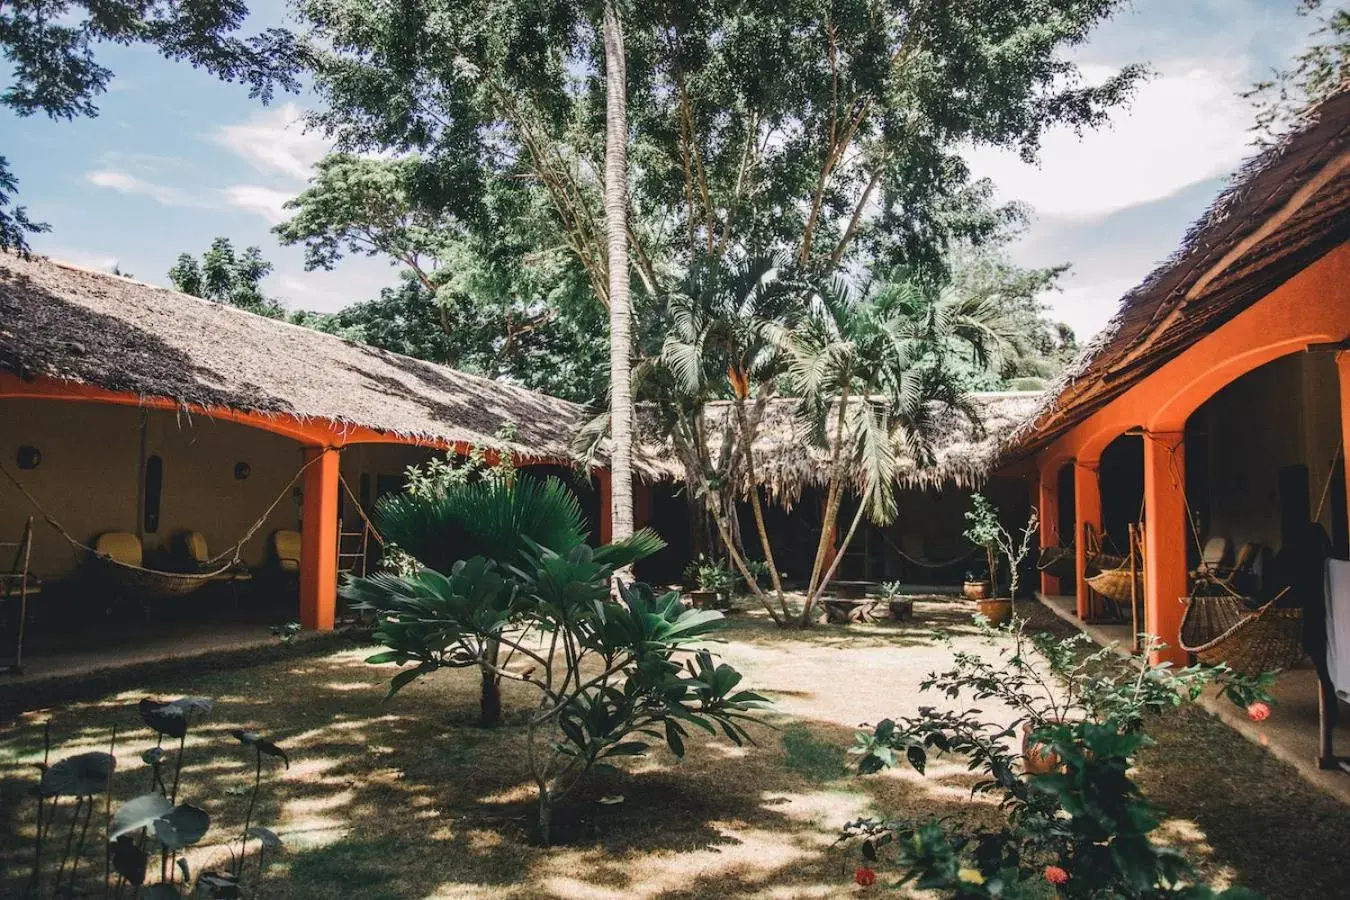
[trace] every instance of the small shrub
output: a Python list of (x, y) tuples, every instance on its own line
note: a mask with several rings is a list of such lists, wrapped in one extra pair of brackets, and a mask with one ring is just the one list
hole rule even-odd
[[(539, 796), (539, 837), (548, 843), (553, 807), (591, 770), (618, 758), (644, 754), (655, 740), (682, 757), (690, 727), (740, 743), (749, 738), (742, 725), (766, 700), (740, 688), (741, 674), (696, 645), (724, 624), (720, 612), (685, 609), (677, 592), (657, 596), (646, 585), (618, 583), (614, 573), (663, 547), (650, 530), (593, 550), (583, 542), (576, 499), (553, 478), (539, 491), (522, 479), (514, 483), (488, 482), (455, 486), (438, 500), (422, 502), (401, 522), (407, 531), (420, 519), (432, 525), (473, 523), (464, 540), (441, 550), (444, 554), (478, 545), (495, 556), (473, 555), (440, 569), (429, 566), (403, 577), (387, 573), (345, 581), (343, 595), (377, 616), (376, 640), (387, 648), (367, 661), (405, 666), (391, 679), (390, 696), (412, 681), (443, 668), (475, 667), (534, 689), (539, 700), (526, 725), (527, 758)], [(524, 521), (542, 537), (535, 539), (524, 533)], [(525, 502), (530, 515), (518, 514)]]
[[(1148, 667), (1117, 657), (1111, 649), (1085, 655), (1082, 635), (1060, 640), (1042, 633), (1028, 637), (1020, 620), (1007, 632), (1012, 642), (993, 659), (977, 653), (954, 653), (952, 669), (930, 675), (921, 685), (957, 703), (958, 709), (921, 708), (919, 716), (884, 720), (859, 736), (855, 749), (862, 775), (905, 764), (922, 773), (931, 754), (958, 756), (982, 776), (973, 793), (995, 795), (1007, 818), (1000, 829), (974, 828), (952, 820), (902, 821), (860, 819), (847, 825), (842, 840), (858, 844), (865, 861), (890, 860), (901, 871), (898, 883), (956, 898), (1104, 897), (1121, 898), (1240, 898), (1252, 895), (1237, 889), (1217, 893), (1197, 883), (1194, 871), (1182, 854), (1151, 841), (1161, 817), (1130, 777), (1138, 751), (1153, 743), (1144, 730), (1149, 716), (1196, 699), (1206, 686), (1217, 683), (1221, 694), (1244, 708), (1266, 699), (1273, 676), (1246, 677), (1223, 667)], [(1018, 746), (1022, 725), (1038, 757), (1052, 762), (1042, 774), (1019, 773)], [(1016, 712), (1009, 726), (986, 720), (977, 705), (993, 699)]]

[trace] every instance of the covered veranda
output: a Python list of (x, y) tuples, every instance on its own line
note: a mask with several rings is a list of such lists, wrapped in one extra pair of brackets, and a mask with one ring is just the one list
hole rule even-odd
[[(1100, 642), (1129, 651), (1138, 631), (1160, 638), (1147, 662), (1185, 665), (1198, 658), (1191, 651), (1241, 653), (1252, 615), (1260, 608), (1295, 607), (1284, 630), (1287, 653), (1279, 663), (1275, 717), (1259, 724), (1215, 703), (1211, 711), (1300, 770), (1316, 783), (1350, 802), (1350, 781), (1336, 767), (1350, 743), (1345, 723), (1326, 732), (1339, 746), (1325, 744), (1319, 724), (1333, 721), (1344, 704), (1322, 684), (1303, 648), (1305, 619), (1294, 619), (1309, 598), (1280, 593), (1288, 558), (1311, 545), (1312, 528), (1326, 534), (1326, 551), (1344, 558), (1349, 548), (1344, 448), (1350, 436), (1350, 110), (1350, 96), (1330, 100), (1305, 128), (1248, 162), (1169, 260), (1124, 299), (1108, 328), (1047, 395), (1039, 410), (1005, 447), (1005, 469), (1025, 476), (1041, 511), (1041, 545), (1073, 550), (1072, 576), (1041, 573), (1042, 601)], [(1108, 532), (1122, 555), (1128, 555), (1130, 526), (1138, 528), (1138, 616), (1113, 623), (1092, 583), (1100, 585), (1092, 538)], [(1201, 560), (1220, 552), (1224, 570), (1243, 559), (1245, 583), (1225, 582), (1221, 599), (1246, 603), (1239, 630), (1215, 631), (1202, 646), (1186, 609), (1207, 591)]]
[[(365, 518), (381, 495), (402, 488), (406, 467), (447, 452), (462, 455), (477, 447), (553, 474), (571, 465), (570, 439), (583, 413), (574, 404), (141, 283), (48, 260), (0, 254), (0, 461), (0, 541), (15, 538), (34, 520), (28, 569), (43, 588), (28, 604), (40, 627), (27, 662), (34, 675), (93, 666), (151, 656), (269, 641), (266, 623), (297, 621), (309, 632), (334, 629), (339, 571), (358, 569), (379, 555), (365, 531)], [(129, 541), (140, 556), (132, 574), (194, 582), (199, 575), (167, 560), (185, 536), (197, 535), (211, 569), (233, 588), (245, 583), (254, 595), (267, 574), (268, 597), (259, 611), (231, 614), (230, 593), (211, 586), (148, 609), (152, 617), (106, 616), (102, 594), (121, 589), (96, 579), (106, 555), (95, 552), (99, 536), (113, 533)], [(63, 596), (95, 594), (88, 617), (59, 607)], [(12, 604), (6, 603), (5, 641), (13, 642)], [(292, 535), (284, 553), (276, 536)], [(56, 633), (44, 648), (43, 630)]]

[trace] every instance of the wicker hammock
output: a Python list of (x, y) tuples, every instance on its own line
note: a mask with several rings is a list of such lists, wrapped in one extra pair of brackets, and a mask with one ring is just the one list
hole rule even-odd
[(95, 557), (106, 580), (129, 594), (154, 599), (188, 596), (211, 582), (226, 576), (233, 566), (227, 565), (216, 571), (197, 573), (180, 573), (150, 569), (121, 562), (105, 555)]
[(1056, 545), (1041, 547), (1037, 564), (1038, 570), (1054, 577), (1067, 580), (1075, 577), (1076, 571), (1076, 552), (1073, 546), (1064, 547)]
[(1302, 639), (1303, 610), (1296, 608), (1281, 608), (1270, 602), (1253, 611), (1237, 596), (1197, 596), (1190, 599), (1181, 625), (1179, 645), (1203, 663), (1213, 665), (1226, 662), (1235, 671), (1253, 676), (1269, 670), (1290, 668), (1300, 662), (1305, 654)]
[(1116, 566), (1102, 569), (1095, 574), (1086, 577), (1086, 583), (1096, 592), (1118, 604), (1124, 605), (1130, 603), (1132, 597), (1131, 580), (1134, 584), (1134, 596), (1143, 596), (1143, 573), (1140, 567), (1136, 566), (1132, 576), (1130, 567), (1125, 563)]

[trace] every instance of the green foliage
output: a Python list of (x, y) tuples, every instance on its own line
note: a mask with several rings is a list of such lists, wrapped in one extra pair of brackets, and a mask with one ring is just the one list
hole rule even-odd
[(971, 509), (964, 514), (969, 525), (963, 534), (969, 541), (985, 550), (991, 589), (997, 593), (1000, 581), (998, 559), (1001, 555), (1007, 571), (1008, 596), (1016, 601), (1021, 576), (1021, 566), (1031, 551), (1032, 543), (1038, 533), (1039, 520), (1037, 510), (1033, 507), (1030, 512), (1026, 526), (1015, 534), (1004, 528), (997, 508), (985, 497), (976, 491), (971, 498)]
[[(57, 121), (98, 115), (95, 98), (107, 90), (114, 73), (98, 62), (94, 51), (99, 44), (148, 44), (167, 58), (192, 64), (223, 80), (248, 84), (252, 96), (268, 102), (276, 88), (299, 90), (296, 74), (304, 57), (291, 32), (274, 28), (245, 39), (234, 36), (249, 14), (241, 0), (207, 0), (191, 3), (148, 3), (138, 0), (11, 0), (0, 6), (0, 54), (12, 65), (11, 76), (0, 95), (0, 102), (23, 118), (40, 112)], [(30, 221), (23, 206), (10, 208), (18, 184), (0, 156), (0, 249), (27, 250), (25, 235), (49, 230), (48, 226)]]
[[(215, 702), (205, 697), (185, 697), (167, 702), (144, 698), (135, 706), (140, 719), (156, 737), (155, 744), (140, 755), (150, 772), (149, 791), (113, 808), (111, 803), (94, 799), (113, 790), (118, 732), (114, 730), (109, 752), (86, 752), (51, 763), (50, 729), (44, 733), (44, 756), (39, 771), (36, 841), (28, 896), (46, 896), (47, 878), (55, 867), (50, 896), (122, 896), (124, 881), (134, 893), (153, 898), (199, 897), (222, 898), (239, 897), (250, 838), (257, 838), (260, 845), (256, 871), (259, 881), (264, 875), (267, 852), (281, 847), (281, 839), (269, 829), (249, 826), (260, 790), (264, 755), (287, 761), (281, 748), (256, 733), (237, 731), (235, 735), (255, 749), (255, 775), (238, 852), (230, 850), (235, 870), (227, 873), (208, 871), (193, 875), (184, 852), (206, 839), (213, 819), (204, 808), (179, 800), (188, 731), (211, 715)], [(94, 854), (81, 871), (95, 810), (102, 821), (92, 831), (106, 842), (106, 863)], [(160, 860), (158, 880), (151, 884), (151, 856), (157, 847)], [(58, 867), (44, 853), (49, 842), (62, 850)], [(176, 751), (164, 749), (165, 738), (179, 742)], [(74, 806), (62, 817), (62, 800)]]
[[(448, 571), (455, 561), (470, 556), (482, 556), (507, 567), (520, 563), (522, 556), (538, 544), (565, 554), (588, 539), (586, 517), (575, 495), (561, 480), (551, 477), (543, 481), (524, 474), (513, 480), (495, 479), (446, 484), (434, 495), (408, 493), (387, 496), (377, 505), (376, 520), (382, 532), (426, 567)], [(638, 541), (649, 547), (652, 537), (650, 531), (596, 553), (606, 560)]]
[(263, 258), (260, 247), (252, 246), (237, 254), (231, 240), (225, 237), (216, 237), (199, 261), (188, 253), (182, 253), (167, 274), (175, 289), (186, 294), (229, 305), (271, 318), (282, 318), (285, 314), (284, 306), (262, 293), (261, 282), (272, 271), (273, 265)]
[[(685, 568), (683, 575), (686, 582), (696, 585), (699, 590), (714, 591), (720, 594), (730, 593), (737, 585), (737, 576), (726, 561), (720, 558), (710, 558), (700, 554), (698, 559), (691, 561)], [(754, 561), (759, 567), (765, 564)], [(753, 575), (757, 572), (757, 568), (751, 570)], [(747, 567), (753, 561), (747, 560)], [(767, 573), (766, 565), (763, 571)]]
[[(707, 259), (717, 266), (759, 255), (783, 254), (814, 275), (855, 264), (910, 267), (930, 279), (945, 270), (944, 253), (953, 240), (979, 242), (1004, 232), (1019, 211), (992, 206), (990, 185), (973, 182), (959, 152), (968, 143), (1018, 147), (1029, 159), (1047, 127), (1092, 127), (1128, 95), (1142, 73), (1134, 66), (1086, 86), (1067, 53), (1121, 5), (1117, 0), (1080, 0), (1042, 12), (1013, 2), (944, 4), (940, 16), (901, 1), (675, 2), (617, 5), (624, 22), (630, 140), (629, 230), (639, 331), (656, 336), (662, 302)], [(312, 119), (347, 152), (378, 151), (396, 158), (377, 162), (349, 155), (335, 157), (295, 205), (297, 217), (280, 228), (284, 240), (305, 243), (313, 265), (331, 266), (342, 254), (379, 252), (408, 265), (434, 303), (455, 354), (441, 360), (576, 398), (602, 396), (605, 359), (595, 351), (596, 315), (608, 298), (602, 187), (605, 92), (599, 4), (523, 5), (497, 0), (392, 7), (345, 0), (302, 0), (297, 13), (308, 26), (315, 89), (327, 104)], [(447, 326), (457, 309), (471, 310), (464, 330)]]
[(1315, 18), (1316, 23), (1306, 43), (1287, 68), (1278, 71), (1269, 79), (1258, 82), (1242, 96), (1252, 101), (1256, 111), (1255, 131), (1259, 141), (1270, 141), (1304, 123), (1309, 112), (1323, 101), (1350, 86), (1350, 10), (1343, 5), (1325, 4), (1323, 0), (1299, 0), (1298, 11), (1300, 15)]
[[(615, 571), (657, 551), (663, 544), (649, 531), (595, 550), (585, 545), (576, 502), (555, 479), (541, 485), (520, 479), (448, 485), (432, 505), (416, 507), (430, 527), (459, 528), (461, 553), (479, 545), (493, 554), (457, 560), (444, 572), (428, 567), (403, 577), (385, 573), (345, 581), (341, 591), (348, 600), (377, 614), (375, 639), (387, 648), (369, 659), (373, 663), (397, 663), (401, 668), (391, 681), (390, 694), (436, 669), (475, 666), (534, 688), (540, 702), (528, 723), (529, 758), (540, 796), (540, 836), (547, 843), (553, 804), (601, 760), (646, 752), (652, 739), (682, 756), (689, 726), (742, 743), (748, 736), (741, 724), (764, 698), (738, 688), (741, 675), (696, 646), (722, 624), (719, 612), (684, 609), (676, 592), (658, 596), (644, 585), (618, 584), (618, 597), (611, 594)], [(526, 667), (510, 667), (495, 655), (500, 647)], [(693, 650), (682, 666), (675, 654)]]
[[(996, 796), (1007, 821), (998, 829), (972, 828), (962, 822), (857, 820), (846, 825), (844, 840), (858, 843), (866, 859), (892, 858), (902, 873), (898, 883), (958, 898), (1027, 898), (1047, 896), (1049, 876), (1066, 876), (1056, 896), (1090, 898), (1244, 898), (1252, 895), (1238, 890), (1216, 893), (1195, 882), (1195, 873), (1181, 853), (1152, 842), (1161, 817), (1130, 777), (1138, 753), (1152, 743), (1145, 730), (1149, 716), (1196, 699), (1207, 685), (1218, 683), (1221, 693), (1241, 705), (1266, 698), (1271, 676), (1249, 678), (1226, 669), (1151, 667), (1117, 656), (1111, 648), (1085, 654), (1083, 635), (1060, 640), (1041, 632), (1028, 637), (1020, 620), (1002, 635), (1010, 639), (993, 660), (981, 653), (955, 653), (951, 670), (928, 676), (921, 689), (943, 694), (957, 709), (922, 707), (919, 716), (884, 721), (858, 736), (859, 771), (866, 774), (904, 763), (922, 773), (931, 754), (961, 756), (980, 776), (973, 793)], [(1014, 742), (1020, 730), (1049, 771), (1019, 774)], [(984, 720), (978, 705), (991, 700), (1014, 711), (1008, 725)]]

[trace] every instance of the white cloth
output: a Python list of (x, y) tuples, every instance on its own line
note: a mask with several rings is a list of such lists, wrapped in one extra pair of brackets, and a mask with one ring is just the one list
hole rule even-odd
[(1329, 675), (1336, 691), (1343, 699), (1350, 700), (1350, 561), (1329, 558), (1326, 564), (1327, 663)]

